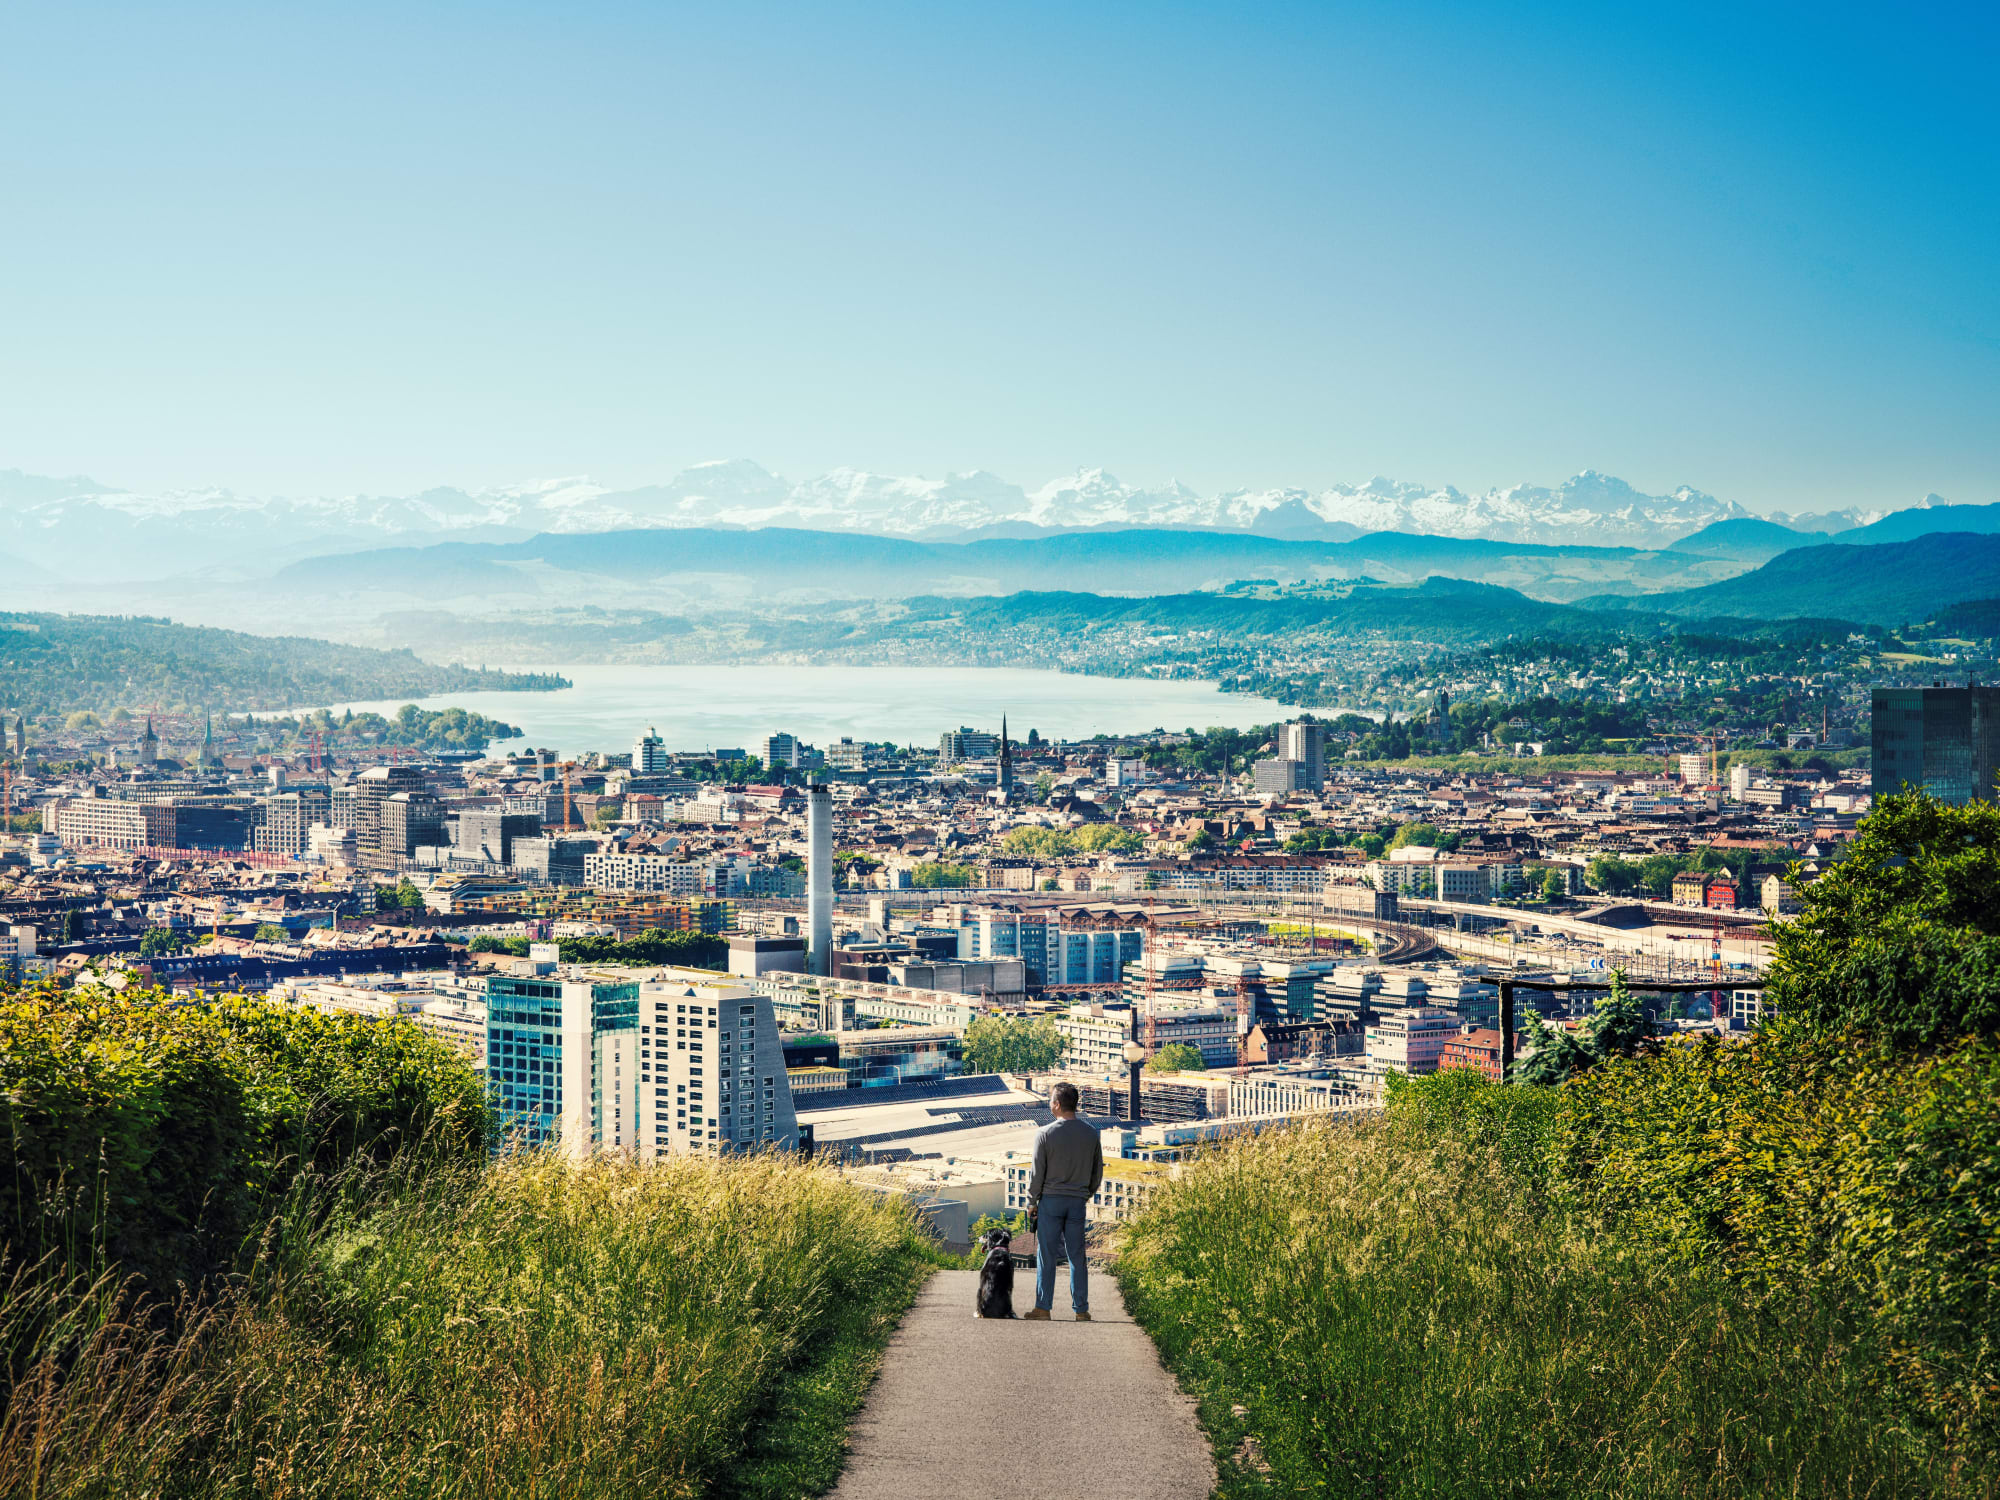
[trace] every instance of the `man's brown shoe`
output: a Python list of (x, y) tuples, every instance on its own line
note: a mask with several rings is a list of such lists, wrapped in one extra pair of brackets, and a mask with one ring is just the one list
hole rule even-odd
[(1083, 1322), (1088, 1322), (1092, 1321), (1092, 1315), (1087, 1311), (1074, 1313), (1074, 1321)]
[(1051, 1319), (1051, 1313), (1048, 1309), (1034, 1308), (1022, 1315), (1022, 1320), (1027, 1321), (1039, 1320), (1046, 1321)]

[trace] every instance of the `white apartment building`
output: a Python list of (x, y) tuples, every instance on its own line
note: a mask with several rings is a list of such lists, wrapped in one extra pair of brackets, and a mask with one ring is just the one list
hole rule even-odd
[(639, 1025), (629, 1071), (613, 1076), (618, 1088), (613, 1127), (630, 1122), (631, 1153), (643, 1159), (698, 1152), (714, 1153), (797, 1148), (798, 1126), (771, 997), (744, 986), (700, 982), (699, 971), (676, 971), (672, 977), (646, 982), (640, 986)]
[(1358, 1108), (1364, 1103), (1364, 1095), (1352, 1077), (1321, 1071), (1318, 1076), (1277, 1070), (1229, 1080), (1229, 1114), (1230, 1118), (1315, 1113)]
[(856, 742), (849, 737), (843, 736), (838, 741), (827, 746), (823, 756), (827, 767), (834, 770), (855, 771), (863, 769), (865, 762), (865, 744)]
[[(1106, 1149), (1103, 1181), (1099, 1191), (1086, 1205), (1086, 1222), (1118, 1222), (1132, 1217), (1163, 1184), (1179, 1173), (1172, 1164), (1130, 1160), (1119, 1157), (1114, 1149)], [(1033, 1170), (1032, 1162), (1009, 1161), (1005, 1163), (1007, 1212), (1024, 1213), (1029, 1206), (1028, 1192)]]
[(1109, 787), (1130, 787), (1144, 784), (1147, 779), (1146, 763), (1141, 759), (1131, 759), (1112, 757), (1107, 759), (1104, 777), (1105, 784)]
[(1107, 1011), (1101, 1006), (1077, 1005), (1053, 1019), (1054, 1028), (1070, 1043), (1062, 1061), (1065, 1069), (1078, 1072), (1121, 1073), (1127, 1067), (1122, 1050), (1131, 1038), (1132, 1011)]
[(706, 870), (703, 864), (660, 855), (614, 853), (592, 853), (584, 856), (584, 876), (586, 885), (599, 890), (641, 891), (693, 896), (703, 894)]
[(1381, 1079), (1393, 1070), (1414, 1078), (1434, 1073), (1446, 1044), (1457, 1036), (1461, 1024), (1453, 1012), (1420, 1008), (1382, 1014), (1369, 1024), (1365, 1033), (1366, 1072), (1378, 1088)]
[(789, 733), (775, 732), (765, 738), (761, 746), (761, 757), (767, 770), (772, 771), (795, 768), (799, 765), (799, 745), (795, 737)]

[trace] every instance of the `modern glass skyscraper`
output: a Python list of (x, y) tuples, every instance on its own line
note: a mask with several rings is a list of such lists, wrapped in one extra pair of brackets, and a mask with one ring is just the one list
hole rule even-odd
[(1876, 688), (1872, 694), (1871, 791), (1878, 798), (1907, 788), (1921, 790), (1946, 803), (1963, 804), (1974, 799), (1996, 801), (1996, 780), (2000, 778), (2000, 688), (1971, 686), (1959, 688)]

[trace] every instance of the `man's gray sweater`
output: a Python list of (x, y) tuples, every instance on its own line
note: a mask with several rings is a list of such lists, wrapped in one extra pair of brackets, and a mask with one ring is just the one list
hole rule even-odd
[(1043, 1196), (1089, 1199), (1100, 1189), (1103, 1177), (1102, 1145), (1098, 1132), (1079, 1117), (1055, 1121), (1043, 1127), (1036, 1137), (1029, 1193), (1030, 1205), (1038, 1204)]

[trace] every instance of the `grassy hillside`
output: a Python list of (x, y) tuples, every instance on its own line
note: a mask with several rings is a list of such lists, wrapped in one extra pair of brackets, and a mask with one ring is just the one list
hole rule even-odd
[(1257, 1495), (1492, 1496), (1990, 1495), (1993, 1434), (1939, 1419), (1910, 1384), (1888, 1377), (1888, 1341), (1854, 1298), (1804, 1272), (1780, 1287), (1750, 1287), (1727, 1276), (1736, 1252), (1719, 1248), (1698, 1264), (1677, 1258), (1592, 1204), (1563, 1196), (1547, 1167), (1563, 1111), (1554, 1091), (1499, 1086), (1463, 1070), (1413, 1085), (1382, 1120), (1300, 1126), (1208, 1153), (1133, 1226), (1118, 1267), (1129, 1305), (1197, 1399), (1217, 1448), (1224, 1500)]
[(353, 699), (424, 696), (453, 691), (551, 688), (567, 685), (557, 677), (432, 665), (410, 653), (348, 646), (302, 637), (267, 637), (142, 617), (0, 613), (0, 707), (55, 712), (184, 705), (196, 709), (259, 711)]
[[(408, 1105), (461, 1095), (472, 1079), (463, 1059), (408, 1024), (307, 1017), (256, 1002), (237, 1002), (230, 1024), (213, 1006), (168, 1007), (160, 995), (104, 1003), (42, 990), (10, 1002), (0, 1056), (14, 1160), (0, 1274), (0, 1496), (328, 1497), (332, 1500), (738, 1496), (790, 1500), (826, 1489), (887, 1333), (938, 1258), (902, 1206), (789, 1157), (570, 1166), (547, 1154), (439, 1150)], [(208, 1213), (203, 1190), (235, 1195), (249, 1214), (198, 1238), (197, 1295), (178, 1299), (168, 1275), (127, 1285), (128, 1260), (98, 1236), (98, 1163), (134, 1162), (137, 1197), (115, 1192), (128, 1240), (171, 1239)], [(235, 1100), (279, 1109), (278, 1130), (244, 1129)], [(249, 1074), (232, 1087), (243, 1031), (268, 1033)], [(312, 1169), (272, 1183), (301, 1142)], [(22, 1222), (48, 1231), (25, 1242)]]

